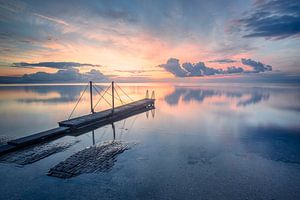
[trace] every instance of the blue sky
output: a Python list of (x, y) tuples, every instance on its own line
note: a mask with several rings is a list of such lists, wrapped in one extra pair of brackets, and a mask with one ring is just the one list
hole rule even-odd
[[(226, 76), (237, 77), (252, 76), (255, 72), (259, 77), (264, 72), (269, 77), (281, 75), (287, 77), (291, 75), (298, 76), (300, 72), (299, 64), (300, 34), (300, 1), (294, 0), (262, 0), (248, 1), (244, 0), (226, 1), (183, 0), (143, 1), (98, 1), (94, 0), (84, 1), (35, 1), (0, 0), (0, 76), (19, 76), (41, 72), (54, 74), (61, 70), (85, 74), (96, 70), (105, 77), (112, 77), (130, 81), (139, 79), (170, 80), (180, 77), (185, 80), (190, 79), (203, 79), (207, 76), (219, 77)], [(258, 66), (271, 66), (270, 70), (256, 70)], [(168, 64), (169, 59), (178, 60), (174, 65)], [(246, 64), (242, 59), (251, 61)], [(73, 66), (69, 63), (78, 63)], [(190, 66), (189, 71), (185, 66)]]

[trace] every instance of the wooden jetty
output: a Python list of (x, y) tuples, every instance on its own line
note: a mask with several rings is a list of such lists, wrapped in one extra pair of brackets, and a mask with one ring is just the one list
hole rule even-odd
[(114, 108), (114, 111), (111, 109), (82, 116), (68, 120), (63, 121), (59, 122), (58, 123), (60, 127), (68, 127), (73, 129), (82, 128), (93, 125), (95, 123), (100, 123), (104, 121), (114, 121), (115, 118), (118, 118), (128, 114), (129, 113), (137, 111), (141, 109), (154, 106), (154, 99), (145, 99), (147, 98), (140, 100), (124, 105)]
[[(86, 129), (93, 127), (100, 127), (126, 118), (133, 115), (153, 109), (155, 101), (153, 93), (150, 99), (147, 90), (146, 98), (123, 105), (116, 107), (114, 105), (115, 94), (114, 82), (112, 82), (112, 107), (113, 108), (98, 112), (94, 111), (92, 95), (92, 90), (93, 86), (91, 81), (90, 84), (90, 94), (91, 110), (91, 114), (86, 115), (58, 122), (59, 127), (48, 130), (34, 134), (7, 142), (7, 145), (0, 146), (0, 156), (5, 154), (27, 146), (44, 142), (58, 138), (67, 135), (74, 135), (71, 133), (82, 132)], [(78, 101), (75, 107), (76, 107), (79, 101)]]

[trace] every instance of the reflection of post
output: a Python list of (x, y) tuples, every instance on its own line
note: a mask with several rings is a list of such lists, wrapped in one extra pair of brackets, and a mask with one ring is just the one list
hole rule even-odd
[(112, 81), (112, 114), (114, 114), (114, 81)]
[(152, 118), (156, 117), (155, 116), (155, 109), (153, 109), (151, 110)]
[(92, 81), (88, 82), (90, 83), (90, 101), (91, 113), (94, 113), (93, 105), (93, 101), (92, 88)]
[(94, 130), (92, 130), (92, 140), (94, 146), (95, 144), (95, 139)]
[(113, 122), (112, 124), (113, 136), (113, 140), (115, 140), (115, 127)]

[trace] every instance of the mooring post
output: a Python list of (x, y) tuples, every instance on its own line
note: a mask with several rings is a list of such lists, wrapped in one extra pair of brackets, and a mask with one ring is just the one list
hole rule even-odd
[(93, 102), (93, 98), (92, 94), (93, 96), (92, 91), (92, 81), (88, 82), (90, 83), (90, 101), (91, 111), (92, 115), (94, 113)]
[(112, 114), (114, 114), (114, 81), (112, 81)]

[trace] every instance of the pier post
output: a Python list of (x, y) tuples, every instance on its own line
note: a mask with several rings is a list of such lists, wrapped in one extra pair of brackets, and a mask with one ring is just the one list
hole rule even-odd
[(93, 100), (92, 87), (92, 81), (88, 82), (90, 83), (90, 102), (91, 112), (93, 115), (94, 111), (93, 104)]
[(114, 81), (112, 81), (112, 114), (114, 114)]

